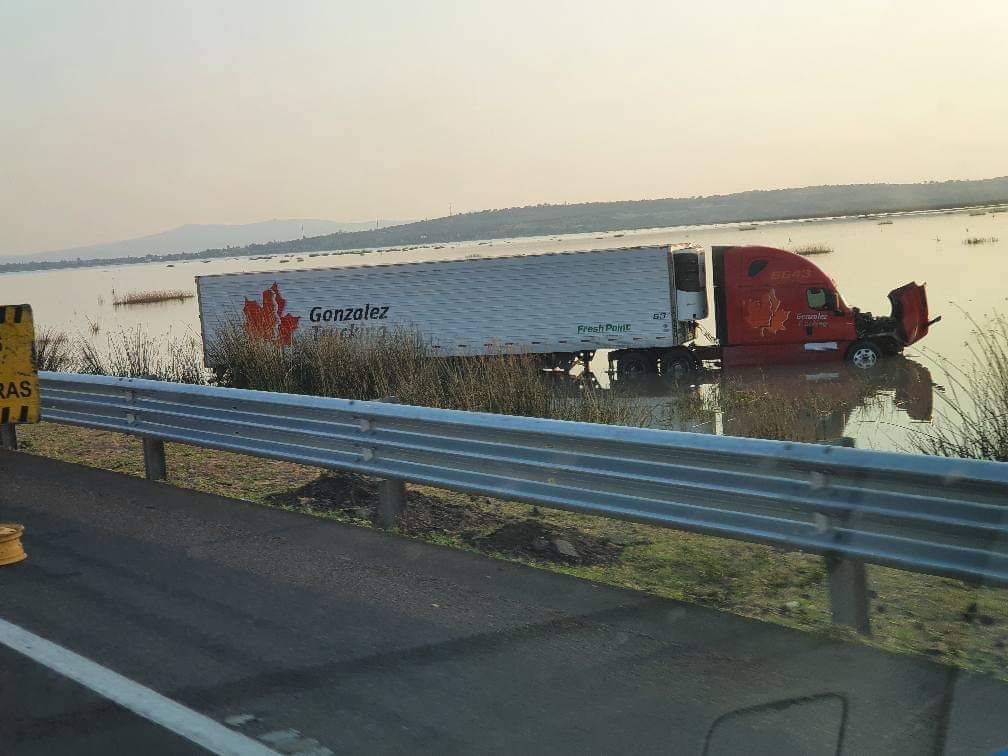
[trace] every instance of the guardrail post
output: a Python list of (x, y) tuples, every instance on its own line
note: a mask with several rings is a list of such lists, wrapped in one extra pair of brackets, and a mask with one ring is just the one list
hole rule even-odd
[(17, 441), (16, 426), (12, 423), (5, 423), (0, 426), (0, 448), (11, 450), (17, 450)]
[(143, 437), (142, 442), (146, 479), (156, 481), (165, 480), (167, 476), (165, 449), (163, 440), (153, 438)]
[[(379, 486), (379, 510), (380, 520), (383, 528), (389, 529), (395, 526), (399, 514), (405, 505), (405, 482), (397, 479), (382, 479)], [(383, 402), (398, 404), (400, 400), (395, 396), (390, 396), (379, 400)]]
[(829, 581), (829, 592), (833, 623), (851, 627), (865, 635), (870, 634), (869, 607), (865, 565), (862, 561), (840, 557), (828, 556), (826, 562)]
[(380, 483), (380, 518), (383, 527), (387, 529), (395, 526), (399, 514), (405, 503), (405, 481), (394, 479), (382, 479)]

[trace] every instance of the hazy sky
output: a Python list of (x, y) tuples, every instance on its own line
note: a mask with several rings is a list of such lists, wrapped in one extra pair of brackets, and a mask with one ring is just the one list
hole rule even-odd
[(441, 216), (449, 211), (553, 202), (693, 195), (811, 184), (991, 177), (1008, 173), (1008, 4), (1004, 1), (738, 1), (469, 2), (184, 2), (0, 1), (0, 254), (42, 250), (130, 237), (195, 222), (241, 223), (280, 217), (314, 217), (344, 220)]

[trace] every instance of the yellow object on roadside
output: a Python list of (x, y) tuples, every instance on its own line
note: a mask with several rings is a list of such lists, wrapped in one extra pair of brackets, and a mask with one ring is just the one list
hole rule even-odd
[(22, 546), (20, 539), (24, 531), (24, 527), (20, 524), (6, 523), (0, 523), (0, 566), (15, 563), (24, 560), (27, 556)]
[(37, 423), (40, 418), (40, 408), (34, 339), (33, 315), (30, 305), (0, 305), (0, 423)]

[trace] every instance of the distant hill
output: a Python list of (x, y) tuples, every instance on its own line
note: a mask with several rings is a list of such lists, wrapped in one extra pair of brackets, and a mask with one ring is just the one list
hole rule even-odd
[[(1008, 202), (1008, 176), (995, 179), (899, 184), (832, 185), (774, 190), (758, 190), (700, 197), (533, 206), (487, 210), (387, 227), (382, 229), (335, 233), (277, 243), (249, 245), (240, 251), (240, 255), (386, 247), (526, 236), (609, 231), (688, 225), (854, 215), (910, 210), (936, 209)], [(202, 254), (212, 256), (223, 254), (223, 250), (208, 250)]]
[[(313, 235), (305, 221), (305, 238), (300, 238), (300, 220), (268, 222), (295, 225), (295, 233), (281, 234), (280, 229), (262, 233), (259, 240), (237, 248), (238, 241), (194, 253), (156, 252), (150, 248), (127, 257), (75, 261), (77, 256), (94, 255), (98, 246), (54, 253), (22, 263), (6, 263), (0, 257), (0, 272), (60, 267), (267, 254), (408, 246), (535, 235), (597, 232), (673, 226), (858, 215), (900, 211), (935, 209), (1008, 203), (1008, 176), (993, 179), (899, 184), (832, 185), (774, 190), (756, 190), (724, 195), (698, 197), (553, 205), (548, 204), (481, 211), (366, 230), (339, 230)], [(263, 236), (273, 239), (286, 235), (287, 241), (263, 241)], [(115, 244), (142, 246), (136, 240)]]
[[(198, 252), (210, 248), (223, 248), (298, 238), (302, 236), (314, 236), (375, 228), (375, 222), (343, 222), (315, 219), (281, 219), (238, 225), (212, 224), (190, 224), (156, 234), (130, 239), (59, 250), (2, 258), (0, 260), (38, 261), (105, 259)], [(386, 221), (380, 225), (400, 224), (404, 221)]]

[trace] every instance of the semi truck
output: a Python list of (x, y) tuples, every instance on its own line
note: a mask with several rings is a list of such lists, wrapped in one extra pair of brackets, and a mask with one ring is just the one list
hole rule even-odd
[[(250, 337), (267, 339), (283, 347), (298, 338), (326, 333), (343, 338), (382, 336), (399, 331), (418, 332), (434, 353), (454, 357), (500, 354), (538, 354), (545, 367), (568, 369), (579, 359), (587, 365), (598, 350), (607, 350), (610, 367), (620, 376), (654, 373), (682, 375), (706, 365), (725, 367), (848, 360), (856, 369), (872, 369), (882, 356), (895, 354), (924, 337), (937, 318), (929, 320), (925, 287), (911, 282), (890, 292), (891, 313), (880, 317), (847, 305), (833, 280), (811, 261), (790, 251), (761, 246), (719, 246), (711, 247), (712, 291), (708, 297), (706, 251), (683, 243), (568, 252), (197, 276), (196, 282), (204, 349), (220, 327), (240, 323)], [(714, 335), (702, 344), (700, 322), (710, 316), (709, 299), (713, 302)]]

